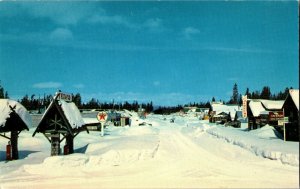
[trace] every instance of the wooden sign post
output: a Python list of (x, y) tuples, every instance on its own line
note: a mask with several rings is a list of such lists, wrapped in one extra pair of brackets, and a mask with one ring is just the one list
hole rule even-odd
[(102, 111), (98, 113), (97, 116), (98, 121), (101, 123), (101, 135), (103, 138), (104, 134), (104, 124), (105, 124), (108, 117), (107, 113), (104, 111)]

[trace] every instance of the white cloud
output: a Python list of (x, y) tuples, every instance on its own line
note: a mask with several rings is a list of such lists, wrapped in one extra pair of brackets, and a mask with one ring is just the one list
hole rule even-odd
[(101, 15), (97, 14), (95, 14), (87, 20), (90, 23), (110, 24), (122, 25), (127, 27), (130, 28), (136, 28), (137, 26), (129, 21), (124, 17), (117, 15), (112, 16), (108, 16), (105, 14)]
[[(47, 18), (51, 20), (55, 23), (57, 24), (66, 26), (67, 25), (74, 25), (90, 16), (95, 11), (95, 7), (91, 4), (85, 3), (83, 7), (79, 1), (79, 3), (69, 2), (51, 2), (35, 3), (21, 2), (20, 4), (23, 10), (35, 17), (42, 18)], [(101, 9), (97, 8), (97, 11), (101, 11), (103, 9), (99, 8)]]
[(147, 20), (146, 20), (144, 24), (143, 23), (143, 27), (147, 29), (152, 32), (161, 32), (165, 30), (166, 30), (166, 29), (163, 24), (163, 21), (161, 19), (157, 18), (152, 18)]
[(160, 81), (154, 81), (153, 84), (155, 86), (159, 86), (160, 85)]
[(157, 28), (162, 27), (162, 20), (158, 18), (154, 18), (156, 19), (149, 19), (145, 22), (144, 26), (150, 28)]
[(205, 49), (209, 50), (218, 51), (229, 52), (233, 52), (250, 53), (271, 53), (273, 52), (267, 49), (251, 48), (245, 47), (247, 48), (241, 47), (242, 48), (228, 47), (208, 47)]
[(55, 40), (66, 40), (73, 39), (73, 34), (69, 29), (63, 28), (56, 28), (55, 30), (50, 33), (50, 39)]
[(196, 28), (192, 27), (188, 27), (183, 30), (183, 34), (186, 39), (191, 39), (192, 36), (201, 33), (199, 32), (201, 31)]
[(236, 77), (233, 77), (231, 78), (226, 79), (229, 81), (235, 81), (235, 82), (239, 79)]
[(83, 84), (76, 84), (72, 86), (75, 88), (80, 89), (81, 89), (85, 87), (85, 85)]
[(62, 83), (56, 82), (40, 82), (42, 83), (37, 83), (33, 84), (33, 88), (37, 88), (41, 89), (46, 88), (59, 88), (63, 86)]

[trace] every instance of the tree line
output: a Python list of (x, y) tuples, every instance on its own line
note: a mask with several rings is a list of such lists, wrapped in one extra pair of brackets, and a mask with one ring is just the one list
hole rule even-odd
[[(263, 86), (262, 90), (256, 90), (251, 92), (248, 87), (243, 95), (247, 95), (247, 98), (250, 99), (257, 99), (276, 100), (285, 100), (288, 94), (290, 89), (294, 89), (291, 87), (290, 88), (286, 87), (283, 91), (279, 91), (278, 93), (273, 93), (273, 95), (269, 86)], [(233, 87), (232, 94), (232, 95), (229, 101), (225, 102), (225, 101), (222, 102), (225, 104), (237, 104), (241, 105), (242, 103), (242, 94), (239, 93), (237, 84), (235, 83)], [(213, 96), (212, 101), (213, 102), (217, 101), (216, 100)]]
[(8, 93), (9, 92), (5, 91), (1, 84), (1, 80), (0, 83), (0, 99), (8, 99), (9, 98)]
[[(148, 103), (138, 103), (138, 101), (134, 101), (130, 104), (128, 101), (115, 103), (116, 102), (101, 102), (97, 99), (93, 98), (87, 102), (83, 102), (80, 93), (75, 93), (77, 94), (72, 94), (72, 101), (76, 104), (79, 109), (114, 109), (118, 110), (125, 109), (129, 110), (138, 111), (139, 108), (143, 108), (147, 112), (153, 112), (159, 114), (168, 114), (180, 111), (183, 107), (192, 106), (200, 108), (210, 108), (210, 102), (196, 102), (183, 105), (171, 106), (159, 106), (154, 111), (154, 107), (152, 101)], [(26, 109), (31, 110), (38, 110), (38, 112), (41, 112), (47, 108), (54, 96), (45, 94), (41, 97), (34, 94), (30, 95), (26, 94), (25, 96), (18, 100)], [(248, 99), (256, 99), (279, 100), (284, 100), (287, 96), (291, 88), (286, 87), (283, 91), (279, 91), (278, 93), (272, 93), (269, 86), (264, 86), (261, 91), (257, 90), (251, 92), (248, 87), (243, 95), (247, 95)], [(242, 104), (242, 94), (239, 93), (237, 84), (235, 83), (233, 87), (231, 99), (227, 102), (223, 101), (224, 104)], [(0, 82), (0, 98), (9, 98), (8, 91), (5, 91)], [(212, 102), (217, 101), (213, 96)]]

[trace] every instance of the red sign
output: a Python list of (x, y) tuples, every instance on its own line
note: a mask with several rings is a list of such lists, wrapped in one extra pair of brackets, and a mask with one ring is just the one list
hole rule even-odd
[(243, 105), (242, 109), (243, 107), (242, 112), (243, 118), (246, 118), (247, 116), (247, 95), (243, 96), (242, 97), (242, 101)]
[(285, 118), (284, 117), (283, 111), (279, 111), (277, 112), (269, 112), (269, 121), (277, 121)]
[(99, 112), (97, 115), (97, 119), (101, 122), (105, 122), (106, 121), (108, 117), (106, 112), (102, 111), (103, 112)]

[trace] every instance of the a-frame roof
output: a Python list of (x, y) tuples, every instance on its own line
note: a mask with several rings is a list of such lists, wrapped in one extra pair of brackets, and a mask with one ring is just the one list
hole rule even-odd
[(79, 110), (76, 105), (72, 102), (67, 102), (63, 100), (58, 100), (57, 95), (56, 95), (46, 110), (43, 116), (34, 133), (33, 132), (33, 136), (38, 132), (58, 132), (67, 133), (73, 135), (74, 135), (74, 130), (78, 129), (84, 125), (84, 122), (79, 111)]
[(8, 132), (14, 130), (21, 131), (26, 129), (27, 131), (32, 126), (31, 117), (25, 107), (20, 104), (20, 103), (13, 100), (7, 99), (0, 99), (0, 132)]

